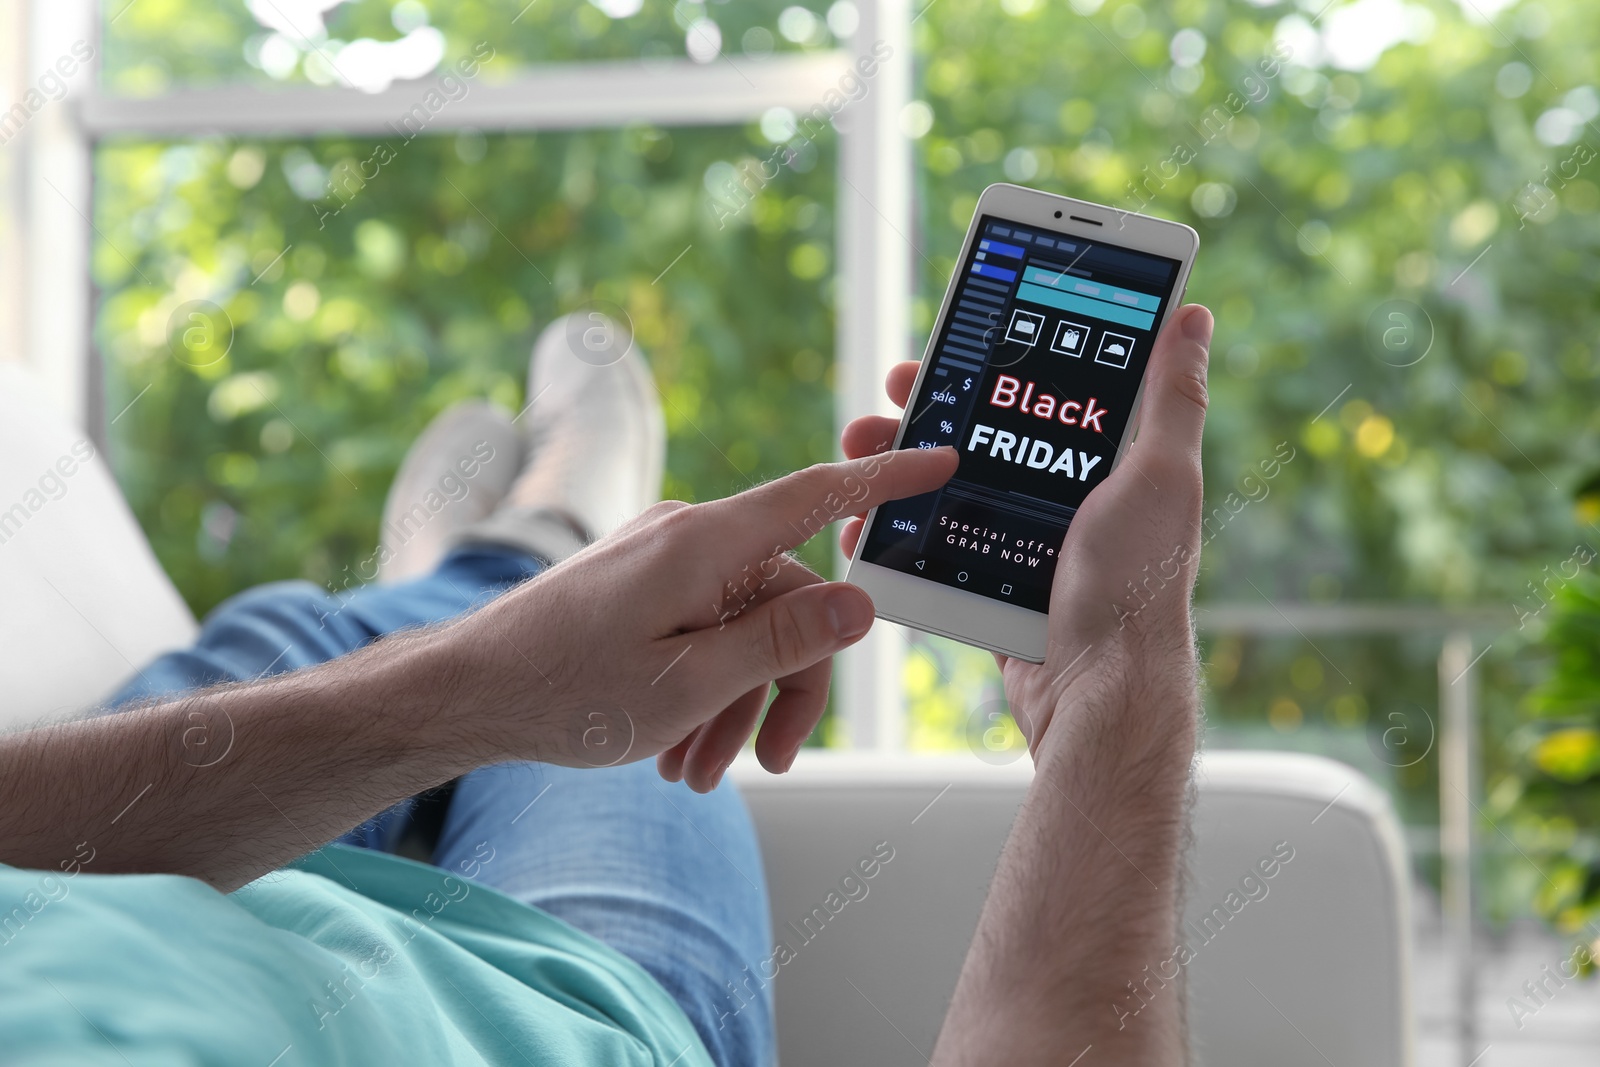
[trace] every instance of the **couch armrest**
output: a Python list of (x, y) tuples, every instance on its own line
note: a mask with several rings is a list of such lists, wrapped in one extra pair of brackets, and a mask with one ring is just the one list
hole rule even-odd
[[(995, 768), (973, 758), (805, 751), (789, 774), (773, 777), (744, 757), (732, 769), (758, 824), (771, 891), (775, 938), (787, 949), (774, 960), (781, 1061), (788, 1067), (856, 1063), (921, 1065), (931, 1050), (1007, 832), (1033, 773), (1029, 760)], [(1196, 1062), (1242, 1066), (1333, 1063), (1389, 1067), (1411, 1063), (1409, 875), (1398, 826), (1384, 793), (1353, 769), (1321, 757), (1271, 752), (1214, 752), (1200, 761), (1184, 933), (1192, 958), (1185, 967)], [(1177, 989), (1135, 968), (1127, 980), (1145, 984), (1146, 996), (1177, 995)], [(872, 879), (860, 878), (858, 862), (893, 850)], [(1131, 997), (1106, 1013), (1132, 1012), (1140, 1003)]]

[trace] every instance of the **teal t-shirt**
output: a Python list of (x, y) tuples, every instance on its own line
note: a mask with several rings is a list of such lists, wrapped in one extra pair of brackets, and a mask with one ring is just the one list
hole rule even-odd
[(439, 1065), (710, 1067), (711, 1061), (686, 1016), (659, 984), (629, 959), (563, 922), (463, 876), (381, 853), (332, 845), (227, 896), (194, 879), (165, 875), (95, 875), (91, 861), (73, 874), (0, 867), (0, 1045), (7, 1065), (247, 1065), (251, 1067)]

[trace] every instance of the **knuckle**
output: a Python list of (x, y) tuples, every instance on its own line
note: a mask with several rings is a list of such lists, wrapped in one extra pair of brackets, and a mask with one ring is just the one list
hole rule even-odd
[(684, 554), (686, 546), (693, 543), (699, 535), (695, 530), (697, 511), (696, 506), (680, 501), (673, 500), (657, 502), (639, 514), (637, 535), (633, 542), (634, 550), (641, 559), (653, 561), (652, 565), (671, 568), (675, 574), (679, 568), (672, 560)]
[(786, 497), (793, 501), (799, 501), (808, 499), (823, 490), (833, 475), (834, 464), (820, 462), (812, 464), (801, 470), (784, 486)]
[(1176, 393), (1193, 404), (1203, 413), (1208, 409), (1209, 396), (1204, 367), (1196, 365), (1185, 368), (1175, 376), (1173, 387)]
[(642, 514), (642, 517), (653, 520), (659, 520), (692, 507), (693, 506), (684, 501), (673, 499), (658, 501), (646, 508)]
[(806, 486), (821, 489), (829, 488), (839, 481), (850, 465), (850, 460), (843, 463), (831, 462), (817, 462), (804, 469)]
[(773, 602), (770, 610), (764, 613), (765, 621), (757, 646), (758, 666), (776, 673), (784, 672), (800, 660), (805, 644), (803, 627), (792, 605), (781, 600)]
[(691, 506), (687, 503), (677, 500), (664, 500), (651, 504), (618, 527), (613, 536), (633, 533), (652, 527), (664, 517), (673, 512)]
[(770, 484), (771, 500), (784, 512), (810, 511), (817, 503), (827, 497), (842, 481), (841, 464), (823, 462), (813, 464)]
[(698, 523), (699, 510), (696, 506), (687, 504), (681, 501), (663, 501), (651, 507), (659, 510), (654, 522), (656, 529), (670, 542), (686, 536), (695, 536), (692, 530)]

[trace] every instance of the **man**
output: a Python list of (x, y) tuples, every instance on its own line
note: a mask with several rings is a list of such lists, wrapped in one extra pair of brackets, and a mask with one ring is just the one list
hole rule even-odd
[[(783, 555), (829, 521), (941, 485), (957, 466), (953, 450), (886, 452), (895, 421), (868, 416), (845, 428), (846, 462), (816, 466), (718, 502), (652, 503), (662, 464), (660, 419), (647, 373), (634, 356), (603, 367), (576, 359), (557, 327), (534, 352), (526, 442), (488, 407), (453, 411), (418, 443), (391, 495), (391, 518), (407, 514), (412, 494), (460, 474), (486, 495), (422, 524), (386, 523), (386, 573), (424, 576), (333, 596), (300, 584), (264, 587), (217, 609), (193, 649), (157, 660), (115, 702), (118, 713), (0, 738), (0, 872), (0, 1034), (10, 1063), (303, 1063), (762, 1064), (773, 1060), (770, 1003), (727, 1013), (723, 985), (771, 950), (760, 862), (750, 822), (722, 774), (750, 737), (765, 768), (784, 772), (824, 711), (831, 656), (867, 632), (873, 606), (856, 587), (823, 581)], [(1197, 567), (1209, 312), (1192, 306), (1178, 312), (1153, 351), (1138, 441), (1075, 517), (1054, 583), (1047, 663), (1001, 662), (1008, 697), (1038, 770), (1009, 839), (933, 1059), (938, 1064), (1061, 1064), (1091, 1045), (1088, 1063), (1175, 1064), (1186, 1056), (1177, 998), (1161, 998), (1123, 1029), (1113, 1009), (1127, 974), (1166, 955), (1176, 935), (1180, 857), (1198, 704), (1189, 597)], [(422, 810), (412, 798), (455, 780), (427, 866), (388, 854)], [(1175, 559), (1182, 574), (1137, 615), (1116, 612), (1130, 577)], [(905, 404), (916, 366), (890, 373), (890, 398)], [(861, 533), (857, 517), (841, 533), (847, 550)]]

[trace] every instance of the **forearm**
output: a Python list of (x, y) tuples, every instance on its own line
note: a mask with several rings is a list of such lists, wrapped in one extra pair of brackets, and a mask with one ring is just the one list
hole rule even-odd
[[(934, 1062), (942, 1067), (980, 1063), (1067, 1064), (1092, 1044), (1096, 1063), (1177, 1066), (1185, 1061), (1181, 992), (1172, 981), (1161, 995), (1150, 996), (1142, 982), (1172, 954), (1181, 899), (1182, 849), (1187, 833), (1189, 770), (1195, 747), (1198, 696), (1191, 671), (1181, 670), (1154, 681), (1129, 677), (1102, 687), (1053, 723), (1038, 752), (1036, 775), (1008, 840), (940, 1039)], [(1135, 1019), (1129, 984), (1137, 985), (1149, 1002)]]
[(253, 684), (212, 689), (150, 707), (0, 738), (0, 862), (54, 871), (74, 862), (96, 873), (161, 872), (191, 875), (227, 891), (329, 841), (387, 806), (466, 771), (483, 755), (448, 712), (451, 670), (449, 645), (426, 634), (395, 638), (329, 664)]

